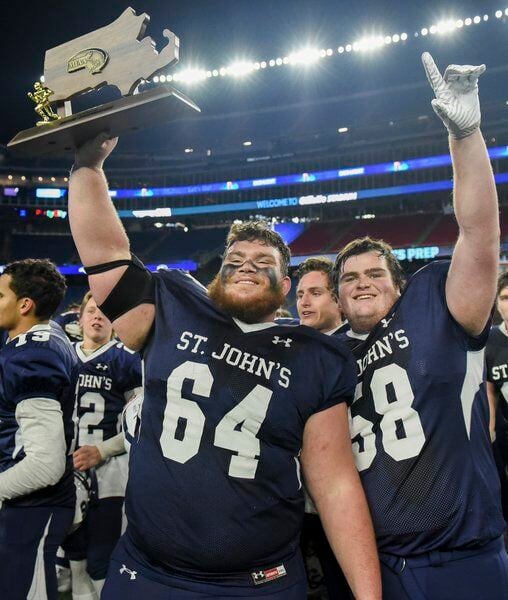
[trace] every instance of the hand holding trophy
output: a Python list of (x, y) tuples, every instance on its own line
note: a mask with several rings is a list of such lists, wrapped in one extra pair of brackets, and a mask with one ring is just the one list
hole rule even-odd
[[(113, 23), (56, 47), (46, 51), (44, 67), (44, 84), (40, 82), (35, 83), (33, 92), (27, 94), (35, 104), (35, 111), (41, 119), (36, 126), (18, 133), (8, 144), (9, 148), (25, 155), (37, 155), (67, 153), (105, 131), (111, 138), (123, 132), (136, 130), (155, 125), (199, 111), (198, 107), (188, 98), (169, 86), (162, 85), (137, 93), (139, 84), (159, 73), (178, 61), (179, 41), (175, 34), (167, 29), (162, 32), (168, 43), (157, 53), (153, 39), (143, 36), (150, 18), (146, 13), (137, 16), (132, 8), (127, 8)], [(116, 86), (122, 95), (120, 99), (95, 106), (72, 114), (72, 100), (80, 95), (99, 88), (105, 85)], [(51, 107), (51, 103), (56, 104), (56, 111)]]

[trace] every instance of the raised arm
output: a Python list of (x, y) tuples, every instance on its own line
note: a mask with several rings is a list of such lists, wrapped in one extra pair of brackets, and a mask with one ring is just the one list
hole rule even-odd
[[(103, 169), (103, 164), (116, 145), (118, 139), (107, 139), (107, 135), (103, 134), (88, 142), (77, 151), (75, 164), (69, 180), (69, 217), (72, 235), (80, 257), (85, 267), (130, 258), (129, 241), (109, 195), (107, 182)], [(115, 330), (123, 342), (130, 348), (136, 350), (142, 347), (153, 322), (155, 312), (153, 304), (141, 304), (117, 319), (113, 323)], [(126, 265), (105, 272), (89, 276), (89, 286), (96, 301), (100, 306), (108, 296), (126, 270)]]
[(342, 568), (355, 597), (360, 600), (381, 600), (381, 584), (379, 563), (372, 523), (366, 499), (354, 461), (352, 452), (346, 404), (344, 403), (315, 414), (309, 418), (304, 431), (304, 442), (301, 457), (306, 486), (315, 503), (328, 539), (336, 557)]
[(494, 301), (498, 271), (500, 233), (497, 192), (486, 147), (479, 129), (481, 119), (477, 83), (478, 77), (485, 71), (485, 66), (449, 66), (442, 78), (430, 54), (425, 53), (422, 58), (427, 75), (436, 96), (432, 103), (435, 112), (443, 121), (449, 132), (451, 153), (454, 175), (454, 207), (459, 229), (459, 235), (453, 254), (446, 285), (446, 297), (448, 308), (456, 320), (472, 335), (479, 335), (488, 321)]

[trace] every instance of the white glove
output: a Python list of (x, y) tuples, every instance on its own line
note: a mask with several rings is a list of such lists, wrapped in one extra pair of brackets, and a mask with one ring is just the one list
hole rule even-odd
[(442, 77), (431, 55), (426, 51), (422, 56), (422, 61), (430, 84), (437, 98), (432, 100), (432, 106), (434, 110), (444, 123), (451, 136), (457, 139), (465, 138), (473, 133), (479, 128), (481, 120), (477, 81), (479, 77), (486, 69), (485, 65), (476, 66), (464, 65), (451, 65), (447, 67)]

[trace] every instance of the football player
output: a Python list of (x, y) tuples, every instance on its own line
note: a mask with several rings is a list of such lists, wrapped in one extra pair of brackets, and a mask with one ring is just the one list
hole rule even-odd
[(505, 520), (508, 519), (508, 383), (508, 332), (507, 328), (508, 318), (508, 273), (504, 272), (498, 279), (496, 302), (496, 308), (503, 321), (500, 325), (491, 329), (486, 348), (487, 390), (491, 410), (490, 431), (493, 442), (494, 452), (500, 478), (503, 510)]
[[(122, 412), (126, 403), (141, 389), (141, 360), (138, 354), (128, 349), (115, 338), (111, 323), (99, 309), (90, 292), (84, 296), (80, 311), (80, 323), (83, 341), (75, 344), (78, 361), (77, 412), (78, 429), (77, 436), (77, 449), (74, 453), (74, 467), (81, 472), (96, 467), (91, 477), (96, 484), (96, 489), (84, 520), (80, 527), (65, 540), (64, 549), (70, 561), (72, 576), (73, 595), (82, 599), (88, 595), (91, 599), (100, 596), (109, 564), (111, 554), (121, 533), (123, 505), (128, 472), (128, 457), (124, 450), (123, 437), (120, 431)], [(91, 590), (85, 569), (90, 577), (93, 588)]]
[(389, 600), (435, 599), (450, 600), (505, 599), (508, 592), (508, 561), (503, 542), (504, 522), (500, 506), (499, 485), (489, 438), (489, 414), (484, 381), (484, 350), (490, 328), (490, 313), (495, 296), (500, 236), (497, 195), (489, 159), (481, 132), (477, 80), (486, 67), (449, 65), (442, 77), (429, 53), (422, 56), (427, 75), (436, 96), (431, 105), (448, 129), (454, 173), (454, 207), (460, 232), (451, 261), (436, 261), (419, 270), (404, 288), (403, 273), (388, 244), (368, 238), (354, 240), (342, 249), (336, 260), (340, 304), (351, 327), (349, 335), (356, 359), (359, 380), (351, 410), (351, 424), (356, 460), (373, 515), (382, 565), (383, 597)]
[(76, 380), (76, 358), (70, 343), (59, 326), (50, 324), (49, 319), (64, 297), (66, 287), (64, 279), (50, 261), (27, 259), (9, 264), (0, 277), (0, 327), (8, 331), (8, 338), (0, 353), (0, 500), (3, 504), (0, 513), (0, 595), (11, 600), (24, 600), (28, 598), (57, 599), (57, 586), (55, 564), (56, 552), (73, 521), (75, 502), (72, 462), (69, 452), (73, 434), (72, 418)]
[[(297, 309), (301, 324), (309, 326), (328, 335), (333, 335), (343, 330), (342, 315), (334, 285), (333, 268), (333, 261), (323, 258), (308, 258), (300, 264), (296, 273), (297, 283), (296, 295), (297, 303)], [(314, 547), (321, 566), (328, 595), (330, 600), (342, 600), (350, 598), (350, 589), (329, 545), (318, 515), (314, 505), (308, 494), (305, 494), (305, 515), (302, 536), (302, 549), (305, 553), (309, 546)]]
[(259, 222), (232, 226), (221, 268), (208, 291), (187, 274), (177, 271), (148, 272), (129, 251), (129, 242), (109, 197), (102, 164), (117, 143), (103, 135), (79, 149), (70, 182), (69, 212), (74, 240), (88, 272), (91, 289), (102, 311), (112, 320), (115, 330), (127, 346), (143, 351), (145, 383), (139, 437), (131, 449), (129, 483), (126, 494), (127, 530), (114, 551), (102, 598), (200, 599), (239, 596), (279, 600), (303, 600), (306, 595), (305, 573), (298, 544), (304, 508), (300, 471), (302, 465), (307, 486), (320, 512), (327, 535), (358, 599), (381, 598), (378, 565), (368, 510), (352, 458), (346, 409), (355, 386), (354, 369), (349, 351), (335, 339), (305, 327), (280, 326), (272, 322), (289, 289), (289, 250), (280, 236)]
[(298, 281), (296, 293), (297, 303), (297, 309), (301, 324), (309, 326), (329, 335), (334, 334), (343, 325), (342, 316), (338, 299), (333, 283), (333, 263), (328, 258), (308, 258), (299, 265), (296, 275)]

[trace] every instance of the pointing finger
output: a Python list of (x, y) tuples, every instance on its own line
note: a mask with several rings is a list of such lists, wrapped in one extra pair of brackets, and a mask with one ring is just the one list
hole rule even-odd
[(426, 52), (422, 54), (422, 61), (428, 80), (436, 95), (445, 87), (445, 83), (430, 53)]

